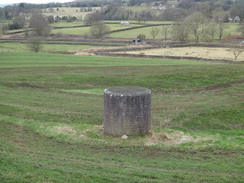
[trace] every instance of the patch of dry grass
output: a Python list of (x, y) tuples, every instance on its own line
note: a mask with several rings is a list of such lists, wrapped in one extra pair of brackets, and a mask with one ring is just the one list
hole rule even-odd
[[(194, 57), (204, 58), (213, 59), (219, 59), (230, 60), (234, 60), (234, 54), (232, 49), (230, 48), (220, 48), (200, 47), (182, 47), (180, 48), (164, 48), (154, 49), (135, 51), (128, 51), (125, 53), (135, 54), (139, 54), (152, 55), (171, 56)], [(244, 54), (240, 54), (240, 55), (237, 60), (238, 61), (244, 61)]]
[(187, 143), (195, 143), (200, 141), (204, 141), (211, 140), (210, 138), (205, 137), (195, 137), (189, 134), (187, 134), (181, 131), (175, 131), (168, 133), (169, 132), (164, 132), (156, 133), (152, 132), (146, 139), (145, 137), (144, 145), (146, 146), (159, 145), (159, 144), (163, 145), (172, 146)]
[(43, 11), (43, 14), (47, 15), (45, 16), (49, 16), (51, 15), (55, 17), (57, 16), (61, 17), (66, 16), (74, 16), (78, 18), (79, 19), (84, 19), (86, 15), (96, 11), (100, 9), (99, 7), (94, 7), (93, 6), (92, 11), (88, 12), (80, 11), (81, 8), (77, 7), (61, 7), (60, 9), (59, 7), (57, 11), (57, 8), (53, 8), (53, 9), (51, 12), (49, 8), (41, 10)]

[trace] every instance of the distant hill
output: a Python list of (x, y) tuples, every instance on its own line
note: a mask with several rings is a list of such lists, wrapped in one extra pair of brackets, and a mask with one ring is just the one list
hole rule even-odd
[(14, 4), (0, 4), (0, 6), (1, 8), (7, 6), (12, 5)]

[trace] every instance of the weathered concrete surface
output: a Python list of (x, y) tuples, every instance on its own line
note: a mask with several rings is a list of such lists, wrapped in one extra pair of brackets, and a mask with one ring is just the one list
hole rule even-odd
[(151, 115), (151, 92), (149, 89), (136, 86), (122, 86), (120, 87), (114, 87), (105, 89), (104, 94), (104, 134), (113, 136), (132, 135), (146, 134), (150, 131)]

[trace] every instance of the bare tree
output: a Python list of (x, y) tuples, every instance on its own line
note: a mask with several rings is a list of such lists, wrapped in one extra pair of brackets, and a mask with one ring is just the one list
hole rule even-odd
[(93, 13), (86, 15), (85, 20), (85, 24), (89, 25), (93, 25), (97, 23), (98, 22), (102, 21), (102, 15), (100, 13), (94, 12), (96, 13)]
[(55, 22), (55, 20), (53, 16), (51, 15), (47, 17), (47, 19), (50, 24)]
[(32, 38), (28, 41), (27, 45), (30, 51), (35, 52), (39, 52), (41, 51), (43, 47), (42, 45), (42, 41), (40, 37), (34, 37)]
[(228, 16), (224, 10), (220, 8), (220, 9), (215, 10), (213, 13), (213, 18), (214, 22), (213, 20), (214, 23), (212, 24), (215, 24), (216, 30), (217, 33), (218, 31), (218, 39), (221, 40), (225, 29), (226, 27), (225, 21), (226, 23), (228, 20)]
[(144, 22), (145, 23), (150, 15), (150, 12), (145, 10), (141, 10), (141, 12), (140, 10), (138, 15), (137, 20), (139, 23)]
[(166, 41), (168, 33), (170, 26), (166, 25), (163, 25), (162, 33), (163, 35), (164, 41), (164, 45), (166, 45)]
[(229, 37), (225, 37), (227, 38), (221, 40), (222, 44), (226, 45), (228, 47), (230, 52), (232, 52), (232, 53), (234, 57), (234, 61), (237, 61), (238, 57), (244, 52), (244, 44), (241, 42), (240, 42), (232, 37), (230, 35)]
[(152, 27), (151, 31), (150, 32), (151, 35), (154, 40), (159, 33), (160, 31), (160, 29), (156, 27)]
[(244, 45), (242, 43), (233, 41), (232, 39), (231, 42), (231, 50), (234, 56), (234, 61), (237, 61), (238, 57), (244, 52)]
[(238, 58), (241, 53), (244, 52), (243, 48), (239, 48), (241, 47), (237, 48), (233, 48), (232, 51), (232, 52), (234, 55), (234, 61), (237, 61)]
[(110, 27), (103, 22), (104, 21), (100, 21), (95, 24), (91, 26), (90, 31), (91, 35), (96, 38), (101, 38), (108, 34), (110, 30)]
[(18, 16), (14, 18), (13, 22), (14, 24), (18, 24), (20, 28), (23, 28), (26, 24), (26, 19), (24, 15), (18, 15)]
[(225, 29), (226, 27), (226, 25), (223, 20), (218, 20), (216, 21), (217, 27), (217, 29), (219, 34), (218, 38), (219, 36), (219, 40), (221, 40)]
[(201, 37), (201, 36), (205, 30), (203, 29), (206, 29), (207, 21), (203, 14), (198, 12), (197, 12), (195, 13), (194, 13), (188, 17), (186, 18), (186, 22), (188, 22), (190, 31), (192, 32), (194, 36), (194, 41), (196, 46), (198, 44)]
[(46, 19), (42, 14), (38, 13), (34, 13), (33, 15), (32, 13), (32, 16), (30, 20), (30, 27), (34, 29), (35, 33), (39, 36), (45, 37), (49, 35), (51, 31), (51, 29), (49, 25), (47, 20)]
[(8, 25), (6, 24), (2, 24), (1, 27), (1, 31), (2, 35), (5, 35), (8, 29)]
[(209, 19), (212, 18), (212, 13), (213, 7), (211, 7), (211, 5), (207, 2), (201, 2), (203, 3), (196, 4), (196, 12), (197, 12), (203, 15), (203, 17), (205, 17)]
[(179, 22), (175, 24), (172, 27), (172, 36), (173, 38), (178, 40), (184, 42), (188, 40), (189, 32), (189, 25), (185, 22)]
[(215, 37), (217, 30), (217, 25), (215, 21), (212, 21), (208, 22), (208, 23), (206, 27), (207, 28), (203, 30), (203, 35), (202, 37), (204, 41), (213, 41)]

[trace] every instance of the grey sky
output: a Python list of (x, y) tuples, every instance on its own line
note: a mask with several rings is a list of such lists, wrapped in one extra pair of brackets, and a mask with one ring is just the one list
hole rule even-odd
[(39, 4), (45, 3), (56, 2), (70, 2), (74, 0), (0, 0), (0, 4), (16, 4), (24, 2), (26, 3)]

